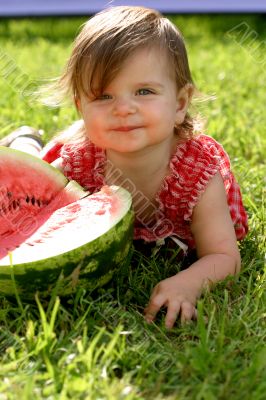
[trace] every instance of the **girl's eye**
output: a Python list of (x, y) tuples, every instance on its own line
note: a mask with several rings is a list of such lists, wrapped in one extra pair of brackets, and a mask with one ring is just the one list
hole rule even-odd
[(102, 94), (96, 97), (98, 98), (95, 99), (100, 100), (107, 100), (111, 99), (111, 95), (107, 94)]
[(142, 96), (145, 95), (152, 94), (154, 93), (151, 89), (141, 88), (143, 89), (139, 89), (137, 92), (137, 94)]

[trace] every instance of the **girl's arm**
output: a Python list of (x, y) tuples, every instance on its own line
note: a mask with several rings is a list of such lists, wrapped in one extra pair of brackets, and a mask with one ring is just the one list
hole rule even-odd
[(191, 229), (195, 240), (197, 252), (199, 260), (194, 263), (187, 269), (180, 272), (176, 275), (160, 282), (155, 287), (151, 296), (150, 302), (145, 310), (145, 317), (148, 322), (153, 321), (157, 313), (162, 306), (167, 306), (167, 311), (165, 324), (170, 329), (174, 324), (179, 314), (182, 322), (196, 317), (196, 302), (201, 294), (203, 288), (218, 281), (222, 280), (229, 275), (233, 275), (239, 272), (241, 263), (236, 237), (227, 202), (223, 181), (220, 173), (217, 173), (209, 183), (204, 193), (195, 207), (193, 211)]

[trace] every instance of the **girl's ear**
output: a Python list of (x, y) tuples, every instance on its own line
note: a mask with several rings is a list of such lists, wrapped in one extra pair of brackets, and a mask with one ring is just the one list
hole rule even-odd
[(178, 91), (177, 96), (176, 120), (176, 125), (178, 125), (182, 124), (184, 120), (193, 95), (194, 90), (194, 86), (192, 84), (188, 83)]

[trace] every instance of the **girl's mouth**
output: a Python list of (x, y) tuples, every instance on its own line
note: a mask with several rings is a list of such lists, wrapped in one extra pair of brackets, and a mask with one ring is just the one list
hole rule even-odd
[(112, 129), (112, 130), (120, 132), (129, 132), (133, 130), (138, 129), (141, 127), (139, 126), (119, 126)]

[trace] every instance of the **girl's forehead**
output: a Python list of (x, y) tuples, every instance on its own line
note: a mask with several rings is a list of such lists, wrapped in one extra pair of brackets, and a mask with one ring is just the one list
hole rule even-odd
[(167, 53), (165, 49), (160, 48), (153, 46), (155, 47), (141, 48), (136, 50), (126, 58), (121, 66), (121, 70), (125, 70), (130, 67), (134, 71), (135, 67), (139, 72), (143, 71), (143, 73), (149, 71), (152, 73), (156, 71), (162, 70), (165, 74), (165, 75), (174, 73), (174, 70), (172, 61)]
[(128, 56), (127, 59), (132, 58), (136, 58), (158, 57), (161, 59), (165, 58), (166, 59), (167, 59), (166, 52), (165, 50), (157, 45), (152, 45), (154, 46), (146, 46), (144, 47), (142, 46), (133, 50)]
[(167, 55), (165, 50), (154, 46), (154, 47), (143, 47), (136, 49), (127, 56), (119, 66), (120, 71), (128, 68), (135, 69), (133, 68), (143, 69), (143, 71), (150, 69), (155, 69), (160, 66), (166, 68), (171, 65), (169, 58)]

